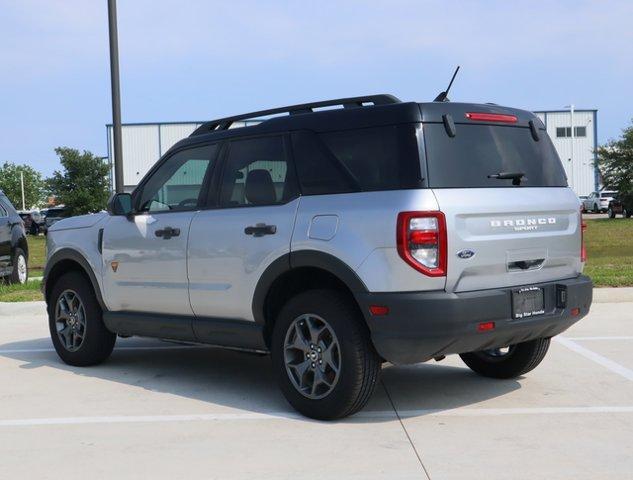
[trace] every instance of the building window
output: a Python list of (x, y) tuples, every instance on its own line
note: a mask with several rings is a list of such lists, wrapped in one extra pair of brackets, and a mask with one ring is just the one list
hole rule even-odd
[[(571, 137), (571, 127), (556, 127), (556, 138), (567, 138)], [(578, 126), (574, 128), (575, 137), (586, 137), (586, 126)]]
[(578, 137), (586, 137), (586, 127), (584, 126), (578, 126), (576, 127), (575, 128), (575, 136)]

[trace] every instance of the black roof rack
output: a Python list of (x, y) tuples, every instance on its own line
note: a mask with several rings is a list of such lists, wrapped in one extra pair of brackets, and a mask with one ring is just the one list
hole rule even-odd
[(366, 103), (370, 103), (374, 105), (384, 105), (400, 103), (400, 100), (395, 96), (387, 94), (378, 94), (378, 95), (344, 98), (289, 106), (253, 112), (214, 120), (204, 123), (193, 132), (190, 136), (194, 136), (220, 130), (226, 130), (236, 121), (251, 119), (282, 113), (287, 113), (291, 115), (305, 113), (312, 113), (315, 108), (341, 105), (345, 108), (354, 108), (361, 107)]

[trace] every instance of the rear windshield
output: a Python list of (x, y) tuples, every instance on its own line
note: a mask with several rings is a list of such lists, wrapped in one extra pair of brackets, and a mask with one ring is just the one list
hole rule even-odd
[(488, 178), (488, 176), (503, 173), (524, 173), (519, 185), (529, 187), (558, 187), (567, 186), (566, 176), (558, 156), (548, 136), (542, 131), (538, 142), (533, 139), (529, 128), (505, 126), (477, 125), (456, 124), (456, 135), (450, 138), (443, 124), (427, 124), (423, 126), (428, 176), (427, 183), (432, 188), (476, 188), (513, 187), (513, 179)]

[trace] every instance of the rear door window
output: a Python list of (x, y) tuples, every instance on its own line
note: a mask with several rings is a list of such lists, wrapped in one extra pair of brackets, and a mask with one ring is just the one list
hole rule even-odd
[(416, 129), (413, 124), (403, 124), (339, 131), (316, 133), (306, 131), (293, 133), (293, 150), (303, 194), (306, 195), (416, 188), (420, 187), (421, 181)]
[(513, 187), (512, 179), (495, 179), (487, 176), (502, 173), (524, 173), (520, 185), (528, 187), (567, 187), (567, 179), (558, 156), (548, 136), (543, 131), (538, 142), (534, 140), (528, 128), (492, 125), (470, 125), (456, 124), (456, 136), (450, 138), (442, 124), (425, 124), (423, 128), (428, 172), (428, 183), (431, 188), (478, 188)]

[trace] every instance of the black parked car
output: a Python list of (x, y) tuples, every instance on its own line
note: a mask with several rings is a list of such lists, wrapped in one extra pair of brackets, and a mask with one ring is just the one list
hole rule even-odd
[(633, 213), (633, 194), (629, 194), (627, 195), (621, 194), (610, 201), (608, 205), (608, 216), (611, 218), (615, 218), (617, 214), (622, 214), (622, 216), (626, 218), (630, 218)]
[(0, 279), (5, 279), (12, 283), (18, 283), (23, 284), (27, 282), (28, 278), (28, 248), (23, 221), (7, 197), (0, 190)]

